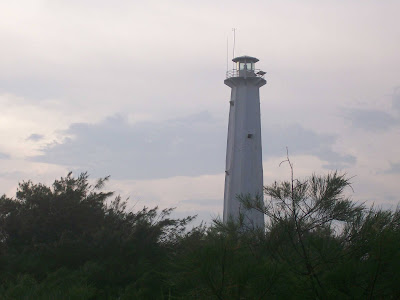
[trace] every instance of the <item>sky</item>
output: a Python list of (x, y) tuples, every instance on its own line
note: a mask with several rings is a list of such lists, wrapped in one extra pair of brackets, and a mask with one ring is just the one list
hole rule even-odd
[(233, 43), (232, 28), (236, 28), (235, 56), (250, 55), (260, 59), (255, 67), (265, 71), (268, 84), (260, 89), (264, 180), (265, 185), (291, 178), (288, 165), (278, 165), (286, 156), (286, 147), (294, 166), (295, 178), (303, 179), (314, 173), (324, 175), (336, 170), (351, 177), (353, 190), (347, 191), (348, 196), (357, 201), (385, 208), (397, 206), (400, 161), (400, 1), (380, 1), (286, 0), (245, 2), (234, 0), (229, 1), (153, 0), (148, 1), (60, 0), (0, 1), (0, 194), (14, 197), (19, 182), (30, 180), (48, 184), (72, 171), (76, 175), (87, 171), (93, 179), (111, 175), (107, 188), (128, 199), (133, 210), (145, 206), (176, 207), (175, 216), (198, 215), (198, 219), (208, 221), (222, 215), (225, 159), (230, 90), (223, 82), (227, 68), (232, 69)]

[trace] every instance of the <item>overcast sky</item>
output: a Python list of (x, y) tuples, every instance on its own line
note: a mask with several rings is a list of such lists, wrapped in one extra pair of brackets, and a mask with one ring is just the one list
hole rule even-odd
[(398, 186), (400, 172), (400, 1), (322, 1), (316, 0), (294, 1), (209, 1), (173, 0), (167, 1), (41, 0), (0, 1), (0, 192), (14, 197), (18, 182), (25, 180), (48, 183), (72, 171), (76, 174), (87, 170), (92, 178), (112, 175), (108, 188), (122, 194), (139, 208), (145, 206), (177, 207), (177, 215), (199, 214), (199, 218), (207, 220), (222, 213), (226, 140), (230, 91), (223, 83), (227, 66), (227, 38), (230, 60), (232, 56), (232, 28), (236, 28), (236, 55), (248, 55), (260, 58), (256, 67), (266, 71), (267, 85), (261, 88), (261, 106), (264, 176), (264, 184), (289, 178), (288, 166), (278, 164), (284, 159), (288, 146), (296, 178), (303, 178), (313, 173), (324, 174), (336, 169), (352, 177), (354, 192), (348, 191), (354, 200), (387, 207), (398, 204)]

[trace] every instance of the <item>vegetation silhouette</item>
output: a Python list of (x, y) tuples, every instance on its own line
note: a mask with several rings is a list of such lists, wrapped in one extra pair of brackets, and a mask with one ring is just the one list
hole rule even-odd
[(224, 223), (216, 218), (210, 226), (201, 225), (189, 228), (192, 217), (177, 219), (171, 217), (172, 209), (145, 208), (135, 212), (127, 210), (127, 201), (102, 190), (109, 177), (100, 179), (91, 186), (87, 172), (74, 177), (71, 173), (48, 186), (30, 181), (20, 183), (15, 198), (0, 196), (0, 299), (396, 299), (400, 297), (400, 211), (383, 210), (355, 203), (345, 194), (350, 182), (346, 175), (334, 172), (323, 176), (313, 175), (303, 180), (294, 179), (292, 165), (288, 158), (292, 173), (291, 180), (264, 187), (266, 201), (240, 196), (243, 206), (261, 210), (266, 216), (266, 230), (243, 230), (239, 221)]

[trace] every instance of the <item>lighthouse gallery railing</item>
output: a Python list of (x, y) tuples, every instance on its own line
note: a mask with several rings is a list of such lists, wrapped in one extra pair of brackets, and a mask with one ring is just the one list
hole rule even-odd
[(231, 69), (233, 70), (228, 70), (226, 73), (226, 78), (239, 77), (257, 77), (264, 78), (264, 77), (266, 73), (263, 71), (259, 69), (251, 70), (243, 70)]

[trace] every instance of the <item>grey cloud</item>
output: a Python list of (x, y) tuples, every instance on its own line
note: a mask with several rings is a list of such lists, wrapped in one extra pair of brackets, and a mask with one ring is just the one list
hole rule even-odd
[(356, 158), (353, 156), (348, 155), (346, 156), (342, 156), (343, 162), (335, 162), (323, 165), (324, 170), (325, 169), (332, 170), (342, 170), (356, 163)]
[(213, 206), (218, 205), (218, 207), (221, 203), (221, 199), (186, 199), (188, 200), (183, 200), (182, 203), (191, 204), (196, 204), (202, 206)]
[(400, 163), (391, 163), (390, 166), (390, 168), (383, 173), (387, 174), (400, 174)]
[(390, 202), (397, 201), (398, 199), (398, 197), (393, 195), (384, 195), (383, 199)]
[[(207, 111), (181, 119), (176, 119), (163, 122), (142, 122), (131, 125), (121, 116), (111, 117), (98, 124), (75, 123), (64, 133), (75, 138), (68, 138), (62, 143), (50, 144), (43, 149), (43, 155), (30, 158), (31, 160), (64, 165), (76, 171), (88, 171), (93, 176), (111, 175), (116, 179), (139, 179), (162, 178), (174, 176), (197, 176), (203, 174), (213, 174), (223, 172), (225, 163), (226, 138), (227, 124), (214, 118)], [(336, 162), (345, 166), (355, 162), (355, 158), (351, 156), (344, 156), (330, 150), (337, 137), (330, 135), (318, 134), (299, 125), (292, 125), (288, 127), (278, 127), (267, 123), (263, 127), (263, 152), (264, 158), (280, 156), (284, 156), (288, 147), (291, 155), (302, 154), (314, 155), (332, 164)]]
[(271, 127), (263, 128), (263, 143), (264, 151), (267, 156), (280, 156), (284, 155), (287, 147), (288, 147), (290, 155), (303, 154), (316, 156), (323, 160), (327, 161), (331, 164), (324, 166), (328, 169), (338, 169), (346, 167), (355, 163), (357, 159), (353, 156), (349, 155), (342, 155), (332, 150), (332, 146), (335, 142), (337, 137), (333, 135), (319, 134), (295, 124), (284, 128), (278, 127)]
[(400, 86), (395, 88), (394, 87), (394, 91), (392, 95), (392, 107), (398, 111), (400, 112)]
[(21, 177), (23, 177), (23, 172), (19, 171), (13, 171), (9, 172), (5, 171), (6, 172), (0, 172), (0, 178), (15, 179), (20, 180)]
[(39, 141), (43, 139), (44, 137), (43, 135), (39, 134), (32, 134), (26, 139), (28, 140), (37, 142), (35, 141)]
[(390, 199), (386, 199), (387, 197), (384, 197), (385, 200), (394, 200), (391, 202), (374, 202), (374, 207), (379, 209), (386, 210), (396, 211), (396, 210), (398, 207), (398, 199), (394, 198), (395, 197), (388, 196), (388, 198), (392, 198)]
[(0, 74), (1, 83), (0, 86), (0, 91), (2, 91), (29, 98), (31, 102), (38, 102), (43, 99), (47, 99), (51, 98), (60, 97), (61, 94), (64, 88), (65, 89), (64, 85), (61, 80), (58, 80), (53, 77), (39, 78), (38, 74), (28, 76), (28, 74), (26, 78), (21, 78), (15, 79), (14, 77), (10, 77), (5, 74)]
[[(196, 214), (196, 219), (192, 221), (191, 225), (194, 227), (194, 226), (198, 226), (203, 222), (210, 224), (214, 221), (213, 220), (217, 218), (222, 219), (220, 215), (216, 212), (213, 212), (212, 207), (211, 209), (205, 210), (201, 210), (181, 211), (176, 211), (176, 210), (172, 212), (171, 217), (176, 218), (183, 218), (189, 216), (195, 216)], [(222, 198), (219, 202), (220, 206), (222, 207), (223, 202)]]
[(386, 130), (392, 127), (396, 126), (400, 124), (400, 115), (395, 113), (400, 111), (400, 87), (395, 87), (393, 93), (394, 94), (388, 95), (392, 97), (392, 101), (391, 106), (392, 110), (392, 114), (381, 110), (355, 109), (349, 109), (344, 111), (345, 118), (351, 121), (352, 125), (356, 128), (359, 128), (370, 131), (377, 131)]
[(10, 157), (10, 155), (3, 153), (0, 152), (0, 159), (9, 159)]
[(352, 109), (346, 113), (346, 118), (349, 119), (354, 127), (363, 129), (371, 131), (376, 131), (385, 130), (397, 125), (400, 124), (400, 118), (395, 117), (390, 114), (383, 111), (374, 110)]
[(93, 176), (102, 176), (110, 174), (115, 178), (160, 178), (181, 175), (195, 176), (201, 174), (220, 172), (224, 167), (224, 153), (223, 149), (225, 133), (222, 126), (218, 126), (208, 113), (204, 112), (184, 119), (178, 119), (160, 123), (144, 122), (133, 125), (128, 124), (120, 115), (107, 119), (101, 123), (92, 125), (83, 123), (74, 124), (68, 129), (67, 133), (76, 137), (67, 139), (63, 144), (53, 144), (44, 149), (44, 155), (33, 158), (34, 160), (65, 165), (70, 167), (77, 166), (84, 170), (88, 170)]

